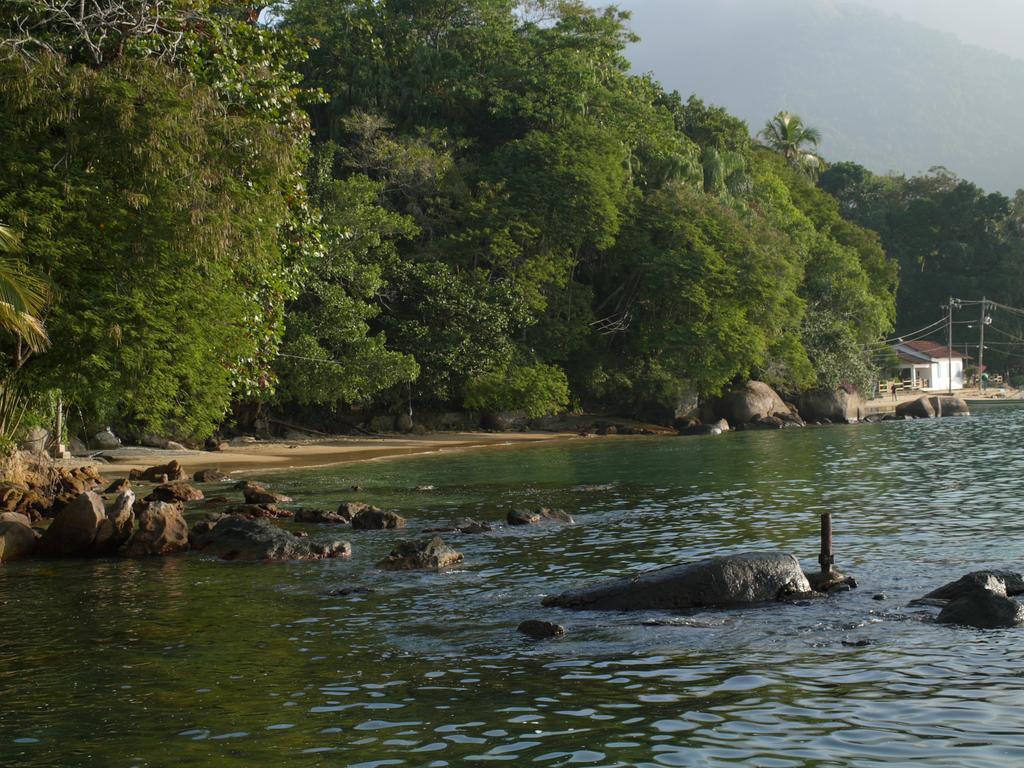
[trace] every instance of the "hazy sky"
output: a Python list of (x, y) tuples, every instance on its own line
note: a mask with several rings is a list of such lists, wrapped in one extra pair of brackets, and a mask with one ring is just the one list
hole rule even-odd
[[(965, 42), (986, 47), (1024, 60), (1024, 0), (836, 0), (841, 3), (867, 6), (880, 11), (901, 16), (938, 30), (952, 33)], [(634, 6), (639, 10), (644, 0), (634, 0)]]

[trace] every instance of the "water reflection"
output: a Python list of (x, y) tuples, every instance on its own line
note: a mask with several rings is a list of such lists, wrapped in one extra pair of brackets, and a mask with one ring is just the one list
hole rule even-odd
[[(1024, 414), (998, 413), (968, 420), (754, 433), (713, 438), (600, 441), (305, 471), (274, 477), (274, 484), (309, 506), (363, 498), (401, 511), (414, 532), (469, 516), (498, 523), (513, 504), (540, 503), (569, 510), (580, 524), (445, 537), (466, 555), (466, 566), (446, 574), (379, 573), (372, 567), (405, 532), (352, 532), (352, 560), (268, 566), (211, 562), (191, 557), (142, 562), (22, 563), (0, 568), (0, 764), (25, 766), (262, 765), (444, 766), (469, 764), (647, 766), (944, 764), (966, 766), (1010, 765), (1024, 757), (1019, 689), (1024, 647), (1019, 631), (973, 632), (930, 624), (931, 610), (906, 608), (907, 599), (977, 566), (1012, 566), (1020, 560), (1021, 436)], [(814, 563), (818, 514), (835, 514), (837, 559), (860, 578), (861, 590), (816, 604), (684, 616), (574, 614), (540, 609), (541, 596), (596, 577), (727, 551), (783, 547)], [(514, 633), (519, 621), (542, 615), (569, 626), (568, 638), (535, 644)]]

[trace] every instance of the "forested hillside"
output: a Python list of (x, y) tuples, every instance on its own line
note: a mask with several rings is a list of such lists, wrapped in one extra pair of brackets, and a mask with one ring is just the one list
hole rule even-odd
[[(637, 72), (653, 71), (667, 88), (700, 95), (727, 108), (756, 127), (781, 108), (798, 113), (824, 133), (823, 152), (830, 158), (856, 161), (880, 173), (920, 174), (940, 165), (987, 188), (1011, 194), (1024, 185), (1024, 103), (1014, 95), (1024, 92), (1024, 61), (960, 42), (954, 37), (881, 12), (859, 8), (857, 3), (825, 0), (787, 0), (773, 3), (756, 0), (623, 0), (622, 7), (635, 11), (632, 26), (642, 39), (628, 50)], [(966, 13), (983, 15), (973, 4), (960, 3)]]
[(330, 427), (356, 407), (367, 410), (522, 409), (534, 416), (575, 406), (629, 414), (669, 410), (687, 394), (714, 395), (737, 377), (756, 376), (787, 390), (871, 383), (870, 345), (893, 327), (897, 271), (874, 234), (848, 221), (801, 167), (752, 142), (747, 124), (695, 98), (685, 100), (632, 71), (623, 51), (632, 38), (623, 15), (573, 2), (543, 2), (525, 12), (509, 0), (397, 0), (388, 3), (294, 0), (264, 26), (241, 4), (163, 3), (160, 18), (68, 17), (41, 1), (27, 20), (7, 6), (0, 14), (7, 38), (0, 73), (0, 221), (20, 234), (19, 258), (53, 287), (44, 318), (53, 345), (34, 354), (15, 335), (5, 336), (5, 361), (18, 382), (38, 394), (37, 411), (60, 393), (83, 432), (109, 424), (120, 430), (203, 438), (219, 426), (272, 412)]

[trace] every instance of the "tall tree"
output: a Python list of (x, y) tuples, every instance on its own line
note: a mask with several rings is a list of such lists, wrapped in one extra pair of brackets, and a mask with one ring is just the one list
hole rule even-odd
[(821, 134), (817, 129), (806, 125), (800, 116), (786, 111), (781, 111), (766, 123), (759, 136), (765, 145), (785, 157), (791, 166), (813, 177), (817, 177), (823, 166), (823, 162), (817, 151), (821, 141)]

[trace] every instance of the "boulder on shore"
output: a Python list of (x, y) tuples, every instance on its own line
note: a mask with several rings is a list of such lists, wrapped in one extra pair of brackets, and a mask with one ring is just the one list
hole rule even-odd
[(0, 521), (0, 563), (21, 559), (31, 555), (37, 545), (37, 536), (34, 530), (25, 522), (11, 519)]
[(855, 393), (850, 393), (843, 389), (835, 390), (813, 390), (801, 394), (797, 404), (800, 415), (806, 422), (855, 423), (863, 418), (863, 404), (859, 395)]
[(136, 496), (129, 488), (120, 492), (115, 500), (106, 510), (105, 516), (97, 529), (91, 549), (95, 554), (113, 554), (132, 537), (135, 521), (134, 505)]
[(348, 542), (337, 540), (321, 542), (295, 536), (262, 519), (250, 520), (236, 516), (225, 516), (213, 521), (199, 521), (192, 529), (190, 536), (192, 548), (202, 553), (226, 560), (258, 561), (309, 560), (351, 556), (351, 546)]
[(747, 381), (744, 385), (727, 393), (718, 403), (716, 409), (716, 416), (725, 419), (732, 425), (759, 424), (763, 426), (774, 424), (773, 419), (778, 419), (785, 423), (801, 423), (782, 399), (769, 385), (758, 381)]
[(446, 545), (440, 537), (436, 536), (429, 540), (420, 542), (407, 541), (399, 542), (394, 548), (388, 557), (378, 563), (378, 567), (387, 570), (439, 570), (451, 567), (463, 562), (464, 558), (463, 554)]
[(94, 541), (106, 514), (102, 498), (91, 490), (79, 495), (62, 509), (44, 533), (41, 543), (41, 549), (47, 554), (57, 556), (85, 556), (91, 554)]
[(176, 504), (159, 501), (155, 501), (148, 504), (138, 515), (138, 529), (128, 543), (124, 552), (130, 557), (162, 556), (187, 551), (189, 544), (189, 532), (180, 507)]
[(969, 407), (963, 399), (953, 396), (923, 396), (913, 401), (898, 404), (895, 410), (896, 418), (929, 418), (959, 416), (966, 416), (970, 415)]
[(796, 558), (792, 555), (776, 552), (752, 552), (715, 558), (643, 572), (634, 576), (601, 583), (550, 596), (543, 600), (543, 605), (576, 609), (631, 611), (636, 610), (684, 610), (713, 607), (742, 607), (782, 600), (793, 596), (810, 594), (812, 590)]
[(114, 450), (121, 447), (121, 440), (107, 426), (107, 428), (93, 435), (90, 442), (93, 448), (104, 450)]

